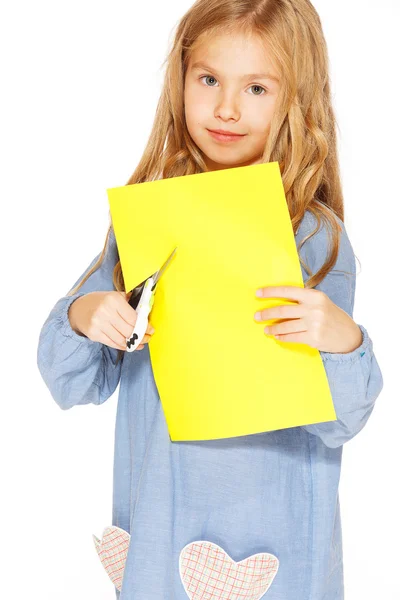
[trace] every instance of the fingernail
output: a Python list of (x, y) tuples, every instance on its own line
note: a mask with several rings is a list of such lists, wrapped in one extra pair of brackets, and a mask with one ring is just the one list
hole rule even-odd
[(263, 296), (263, 292), (262, 289), (258, 289), (257, 291), (256, 289), (256, 296), (261, 297)]
[(256, 312), (255, 315), (255, 320), (260, 321), (261, 321), (261, 312)]

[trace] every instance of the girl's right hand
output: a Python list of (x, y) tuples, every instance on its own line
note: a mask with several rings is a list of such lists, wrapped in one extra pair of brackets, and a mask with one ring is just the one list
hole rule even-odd
[[(68, 316), (72, 329), (79, 335), (83, 335), (92, 340), (119, 350), (126, 350), (126, 339), (130, 337), (137, 319), (137, 311), (128, 304), (131, 292), (127, 293), (118, 291), (94, 291), (79, 297), (69, 307)], [(148, 341), (155, 330), (149, 322), (144, 338), (136, 350), (141, 350)]]

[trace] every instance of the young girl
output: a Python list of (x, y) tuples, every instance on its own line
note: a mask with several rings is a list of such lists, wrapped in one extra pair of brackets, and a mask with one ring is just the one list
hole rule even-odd
[[(137, 315), (127, 301), (114, 233), (110, 224), (103, 252), (96, 256), (68, 294), (58, 300), (42, 327), (38, 348), (38, 368), (55, 401), (63, 409), (86, 403), (102, 404), (112, 395), (120, 381), (115, 437), (113, 524), (131, 534), (119, 600), (176, 600), (222, 598), (257, 600), (265, 595), (270, 600), (340, 600), (344, 599), (341, 526), (338, 490), (343, 445), (364, 428), (384, 383), (367, 330), (352, 319), (355, 289), (355, 258), (345, 227), (326, 47), (319, 17), (309, 0), (198, 0), (179, 23), (167, 63), (165, 81), (150, 138), (143, 155), (128, 184), (278, 160), (306, 287), (261, 288), (264, 295), (297, 299), (297, 304), (262, 310), (261, 320), (281, 319), (266, 331), (260, 323), (260, 335), (274, 335), (281, 342), (299, 341), (319, 349), (329, 382), (338, 420), (213, 441), (171, 442), (151, 367), (148, 343), (154, 330), (150, 326), (138, 352), (123, 352)], [(244, 579), (238, 585), (238, 567), (223, 571), (209, 559), (207, 577), (198, 577), (196, 587), (186, 590), (178, 567), (182, 550), (194, 540), (217, 544), (233, 561), (240, 562), (257, 553), (269, 553), (277, 558), (280, 566), (268, 590), (255, 593)]]

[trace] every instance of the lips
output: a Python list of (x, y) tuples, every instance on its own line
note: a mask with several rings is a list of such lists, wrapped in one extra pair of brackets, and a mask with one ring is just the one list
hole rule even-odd
[(207, 129), (207, 130), (212, 138), (217, 141), (226, 143), (233, 142), (237, 142), (245, 137), (245, 134), (233, 134), (228, 132), (224, 132), (224, 130), (222, 133), (214, 130), (211, 130)]
[(231, 137), (235, 136), (239, 137), (243, 137), (244, 134), (238, 134), (233, 132), (221, 130), (209, 130), (211, 129), (207, 130), (210, 131), (212, 133), (214, 133), (227, 136), (227, 137)]

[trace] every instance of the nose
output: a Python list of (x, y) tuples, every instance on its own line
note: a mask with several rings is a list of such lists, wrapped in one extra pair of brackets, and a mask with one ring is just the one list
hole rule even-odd
[(236, 121), (240, 118), (240, 112), (239, 103), (237, 97), (234, 93), (228, 91), (224, 92), (221, 91), (215, 109), (214, 114), (215, 118), (221, 118), (224, 122), (232, 119)]

